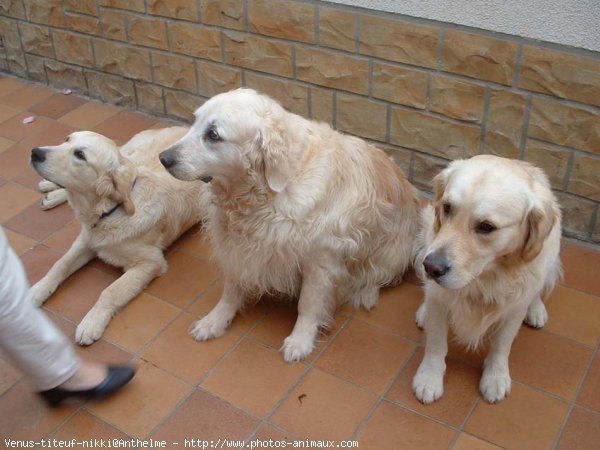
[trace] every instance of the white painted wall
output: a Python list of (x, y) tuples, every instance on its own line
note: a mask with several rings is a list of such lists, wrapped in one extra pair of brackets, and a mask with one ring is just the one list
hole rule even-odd
[(376, 10), (403, 14), (411, 16), (452, 23), (571, 46), (600, 51), (600, 0), (328, 0), (329, 2), (356, 6)]

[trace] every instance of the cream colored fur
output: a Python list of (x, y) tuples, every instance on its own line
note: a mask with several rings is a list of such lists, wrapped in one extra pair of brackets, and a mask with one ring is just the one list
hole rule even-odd
[[(435, 203), (422, 211), (423, 228), (419, 240), (420, 247), (415, 265), (424, 281), (425, 300), (417, 313), (417, 323), (425, 329), (427, 339), (425, 356), (413, 380), (413, 389), (421, 402), (430, 403), (442, 396), (448, 328), (452, 329), (459, 342), (471, 349), (477, 348), (488, 338), (490, 349), (485, 361), (479, 390), (489, 403), (500, 401), (509, 393), (511, 384), (508, 365), (510, 348), (522, 321), (538, 329), (547, 322), (547, 314), (541, 298), (551, 291), (562, 273), (559, 257), (561, 229), (561, 213), (546, 176), (541, 170), (527, 163), (483, 154), (467, 160), (454, 161), (435, 180)], [(450, 270), (436, 281), (424, 274), (423, 261), (430, 254), (445, 254)], [(492, 223), (497, 228), (488, 234), (477, 231), (481, 222)]]
[(195, 123), (187, 134), (160, 157), (171, 160), (170, 173), (183, 180), (210, 179), (211, 204), (206, 220), (206, 230), (212, 242), (213, 252), (225, 276), (225, 288), (220, 302), (208, 315), (194, 325), (191, 335), (198, 340), (211, 339), (222, 335), (246, 300), (267, 293), (276, 293), (298, 298), (299, 315), (293, 331), (284, 341), (282, 351), (286, 361), (301, 360), (312, 351), (319, 328), (327, 326), (337, 305), (347, 301), (370, 308), (377, 302), (380, 286), (398, 281), (411, 261), (418, 219), (417, 192), (407, 181), (401, 171), (385, 153), (360, 139), (338, 133), (325, 124), (313, 122), (286, 111), (272, 99), (248, 89), (240, 89), (214, 97), (197, 110)]
[[(113, 141), (99, 134), (87, 131), (72, 133), (62, 145), (41, 148), (45, 156), (45, 161), (31, 163), (36, 171), (47, 180), (40, 182), (40, 190), (47, 191), (45, 208), (54, 206), (67, 198), (83, 228), (67, 253), (55, 263), (46, 276), (32, 287), (33, 303), (42, 305), (64, 280), (96, 256), (110, 264), (124, 269), (124, 274), (103, 291), (98, 301), (77, 327), (75, 340), (80, 344), (89, 345), (101, 337), (112, 316), (143, 290), (151, 280), (167, 271), (167, 263), (162, 253), (181, 233), (200, 220), (206, 208), (201, 205), (206, 189), (202, 182), (184, 183), (173, 178), (164, 169), (158, 159), (159, 151), (176, 141), (187, 132), (187, 128), (173, 127), (160, 130), (150, 130), (139, 133), (119, 149)], [(119, 208), (104, 219), (100, 216), (120, 204)], [(85, 161), (75, 156), (78, 151), (83, 152)]]

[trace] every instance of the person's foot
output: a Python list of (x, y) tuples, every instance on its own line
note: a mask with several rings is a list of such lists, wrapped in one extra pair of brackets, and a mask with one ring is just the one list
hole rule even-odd
[(135, 374), (135, 369), (129, 366), (106, 366), (84, 363), (78, 372), (72, 377), (64, 383), (57, 387), (49, 390), (38, 392), (50, 405), (55, 406), (68, 399), (79, 398), (84, 400), (105, 397), (113, 393), (123, 387), (132, 379)]

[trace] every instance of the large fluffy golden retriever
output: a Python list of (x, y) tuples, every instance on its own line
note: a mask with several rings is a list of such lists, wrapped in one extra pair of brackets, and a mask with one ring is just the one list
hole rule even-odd
[(416, 191), (407, 181), (401, 171), (384, 152), (358, 138), (341, 135), (326, 124), (313, 122), (286, 111), (275, 101), (250, 89), (238, 89), (212, 98), (196, 111), (194, 125), (184, 137), (160, 155), (161, 160), (173, 176), (183, 180), (203, 180), (210, 183), (211, 202), (205, 226), (212, 243), (213, 252), (224, 274), (225, 284), (222, 298), (211, 312), (192, 327), (191, 334), (196, 340), (208, 340), (222, 335), (247, 298), (267, 293), (279, 293), (298, 298), (298, 319), (290, 336), (285, 339), (282, 350), (285, 361), (299, 361), (312, 351), (319, 328), (327, 325), (337, 305), (345, 301), (371, 308), (378, 299), (379, 288), (398, 279), (410, 263), (418, 224), (418, 200)]
[(61, 145), (36, 148), (31, 151), (31, 165), (45, 180), (40, 183), (40, 188), (48, 192), (42, 206), (49, 209), (67, 198), (82, 226), (82, 230), (67, 253), (56, 262), (45, 277), (32, 287), (33, 302), (39, 306), (53, 293), (64, 280), (96, 256), (110, 264), (125, 269), (124, 274), (103, 291), (98, 301), (76, 328), (76, 342), (87, 346), (100, 338), (113, 315), (143, 290), (152, 279), (166, 271), (167, 264), (162, 251), (188, 228), (199, 221), (203, 213), (202, 198), (206, 189), (203, 183), (184, 183), (173, 178), (164, 169), (158, 159), (159, 151), (175, 142), (187, 132), (186, 128), (172, 127), (167, 129), (143, 131), (135, 136), (120, 149), (112, 140), (93, 132), (86, 131), (72, 133)]
[(508, 362), (511, 345), (523, 321), (534, 327), (541, 327), (547, 322), (547, 314), (541, 297), (550, 292), (561, 275), (559, 252), (561, 232), (561, 213), (546, 176), (542, 170), (522, 161), (510, 160), (489, 155), (480, 155), (470, 159), (453, 162), (434, 179), (435, 195), (434, 205), (424, 209), (420, 252), (415, 266), (425, 271), (425, 300), (417, 313), (417, 323), (425, 329), (427, 341), (424, 358), (413, 379), (413, 389), (418, 399), (425, 403), (430, 403), (442, 396), (448, 328), (452, 328), (459, 342), (470, 348), (478, 348), (484, 339), (489, 338), (490, 349), (485, 361), (479, 388), (484, 398), (491, 403), (501, 400), (509, 393), (511, 385)]

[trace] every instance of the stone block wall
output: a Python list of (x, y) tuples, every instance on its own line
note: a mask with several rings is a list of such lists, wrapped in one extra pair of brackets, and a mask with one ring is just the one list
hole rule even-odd
[(430, 190), (432, 177), (450, 160), (487, 152), (530, 161), (545, 169), (563, 206), (565, 235), (600, 243), (600, 54), (445, 24), (308, 0), (0, 0), (0, 70), (54, 86), (70, 88), (83, 95), (157, 115), (190, 120), (192, 111), (213, 95), (244, 85), (270, 94), (291, 111), (316, 120), (328, 122), (337, 129), (369, 139), (390, 153), (418, 188)]

